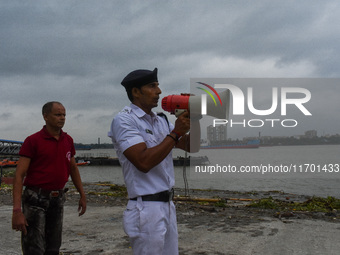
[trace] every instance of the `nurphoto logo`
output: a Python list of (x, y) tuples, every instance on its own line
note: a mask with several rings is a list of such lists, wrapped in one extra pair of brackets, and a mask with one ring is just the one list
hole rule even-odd
[[(271, 95), (271, 106), (266, 109), (257, 109), (254, 105), (254, 98), (253, 87), (247, 87), (247, 92), (246, 96), (238, 86), (231, 84), (223, 84), (219, 83), (212, 86), (206, 83), (200, 82), (196, 82), (205, 86), (214, 92), (214, 93), (220, 101), (220, 107), (227, 106), (226, 114), (226, 118), (217, 118), (213, 120), (213, 126), (229, 124), (231, 127), (237, 125), (252, 127), (262, 127), (268, 122), (273, 128), (278, 121), (282, 127), (294, 127), (298, 125), (298, 121), (295, 119), (279, 119), (275, 118), (257, 119), (244, 119), (241, 121), (233, 121), (233, 119), (228, 119), (229, 111), (229, 106), (232, 96), (232, 116), (240, 116), (245, 115), (245, 107), (246, 105), (249, 112), (257, 116), (269, 116), (279, 109), (281, 116), (287, 116), (287, 106), (290, 105), (297, 108), (304, 116), (312, 116), (312, 113), (306, 108), (305, 104), (311, 100), (311, 93), (308, 89), (299, 87), (272, 87), (268, 94)], [(217, 105), (215, 98), (209, 90), (203, 88), (197, 87), (207, 93), (212, 98), (214, 105), (207, 102), (207, 94), (201, 94), (201, 115), (207, 115), (208, 109), (210, 107), (216, 107)], [(229, 92), (230, 97), (224, 97), (225, 103), (215, 89), (224, 89)]]

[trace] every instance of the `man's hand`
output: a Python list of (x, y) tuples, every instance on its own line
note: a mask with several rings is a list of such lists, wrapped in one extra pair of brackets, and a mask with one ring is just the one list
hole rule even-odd
[(185, 112), (178, 116), (175, 123), (174, 131), (182, 136), (186, 134), (190, 129), (190, 115), (188, 111)]
[[(203, 117), (200, 115), (192, 115), (191, 116), (189, 112), (185, 112), (179, 116), (175, 123), (175, 125), (174, 132), (179, 133), (182, 137), (176, 145), (176, 148), (179, 148), (188, 152), (198, 152), (200, 148), (200, 137), (201, 139), (200, 125), (199, 120)], [(177, 128), (183, 131), (178, 131), (176, 130)], [(190, 134), (186, 133), (190, 130)]]
[(21, 232), (25, 235), (27, 234), (27, 230), (26, 228), (28, 225), (25, 217), (23, 213), (21, 211), (19, 212), (13, 212), (12, 219), (12, 229), (16, 230), (17, 231), (23, 231)]
[(87, 204), (86, 199), (85, 197), (81, 197), (79, 201), (78, 209), (79, 215), (79, 216), (83, 215), (86, 211), (86, 202)]

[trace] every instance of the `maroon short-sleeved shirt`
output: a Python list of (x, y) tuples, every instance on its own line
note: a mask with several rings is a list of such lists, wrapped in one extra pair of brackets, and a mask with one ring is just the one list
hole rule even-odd
[(44, 126), (42, 130), (26, 138), (20, 150), (19, 155), (30, 158), (31, 160), (29, 168), (24, 182), (24, 186), (33, 186), (49, 190), (58, 190), (63, 188), (68, 180), (70, 173), (70, 160), (75, 154), (75, 150), (73, 140), (68, 134), (62, 131), (61, 132), (59, 140), (56, 139), (48, 133), (45, 126)]

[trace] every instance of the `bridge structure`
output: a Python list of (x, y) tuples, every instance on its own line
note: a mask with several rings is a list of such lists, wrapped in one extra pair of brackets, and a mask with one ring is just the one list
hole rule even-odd
[(23, 143), (24, 142), (11, 140), (0, 139), (0, 155), (18, 155), (19, 153), (19, 151)]

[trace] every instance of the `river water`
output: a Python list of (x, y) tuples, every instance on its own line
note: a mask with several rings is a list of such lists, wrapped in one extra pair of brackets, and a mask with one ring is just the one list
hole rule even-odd
[[(340, 161), (340, 145), (315, 145), (313, 146), (287, 146), (261, 147), (257, 149), (225, 149), (203, 150), (194, 154), (187, 154), (187, 156), (207, 156), (210, 162), (209, 164), (204, 166), (192, 164), (190, 167), (175, 167), (176, 187), (184, 188), (184, 183), (183, 172), (185, 172), (188, 180), (189, 188), (202, 189), (216, 189), (238, 191), (280, 191), (291, 193), (304, 195), (329, 196), (340, 198), (340, 171), (339, 167)], [(124, 184), (121, 167), (107, 166), (89, 166), (79, 167), (83, 182), (109, 182), (117, 184)], [(77, 156), (81, 156), (85, 154), (91, 154), (91, 156), (105, 156), (116, 157), (114, 149), (97, 149), (99, 150), (81, 151), (77, 151)], [(174, 157), (185, 156), (185, 152), (176, 149), (172, 152)]]

